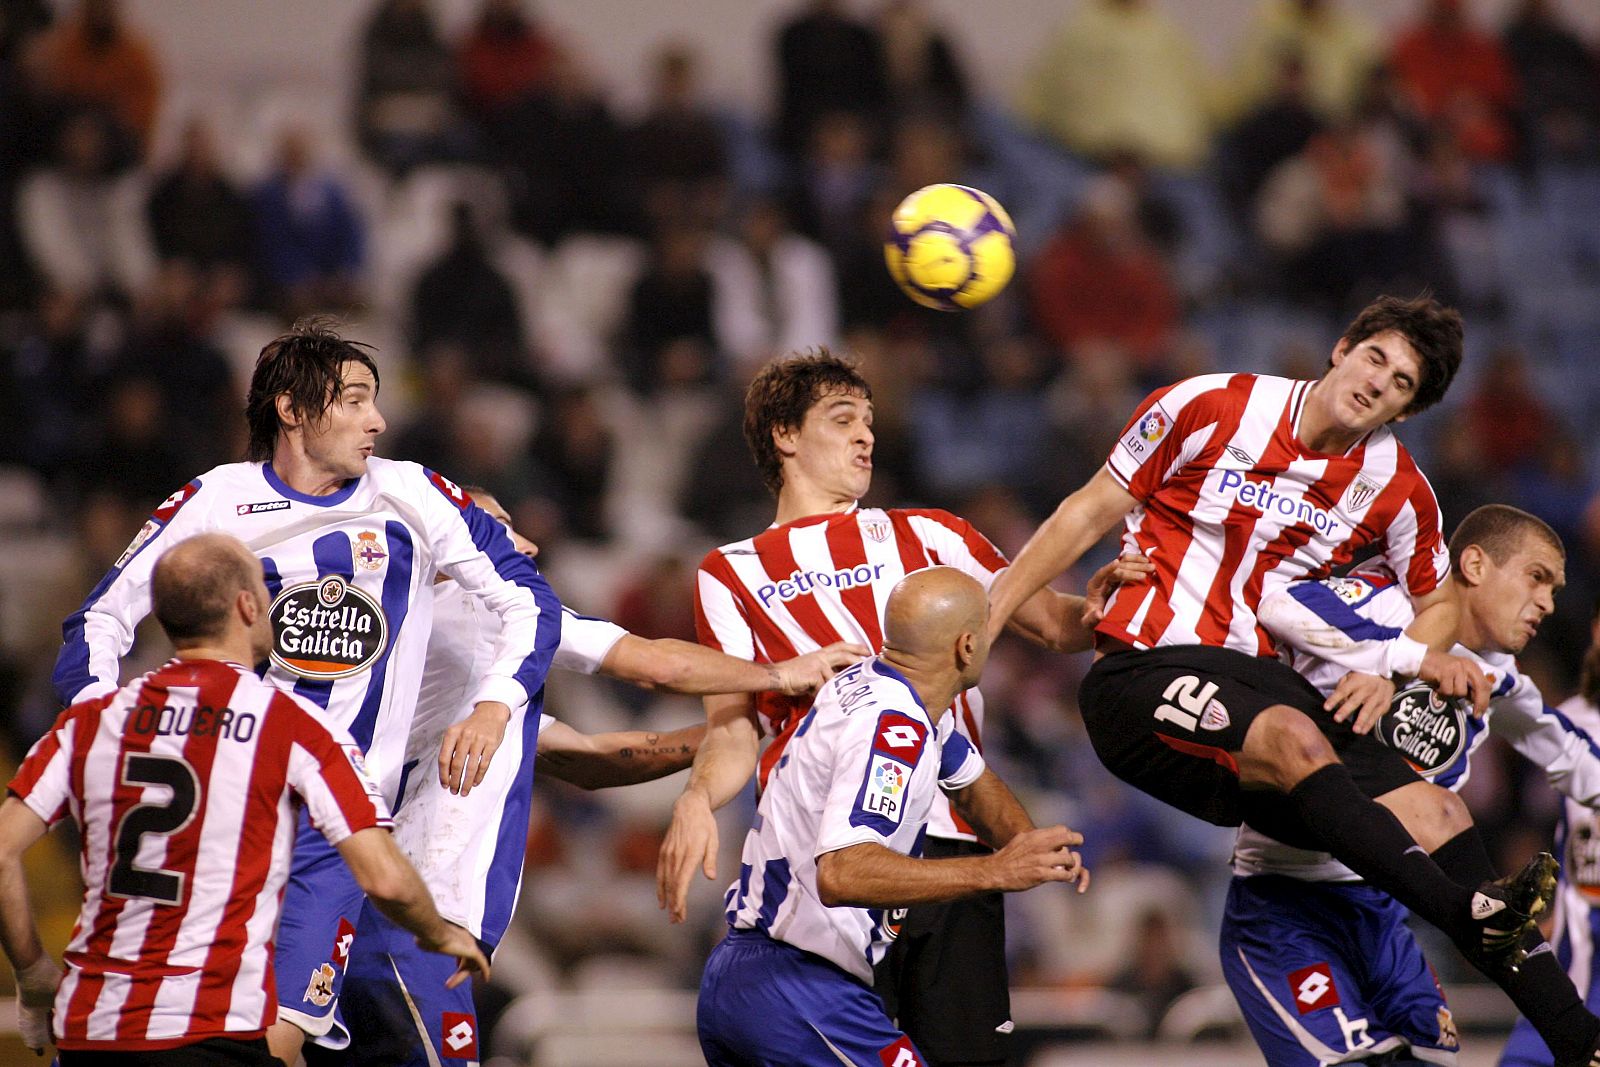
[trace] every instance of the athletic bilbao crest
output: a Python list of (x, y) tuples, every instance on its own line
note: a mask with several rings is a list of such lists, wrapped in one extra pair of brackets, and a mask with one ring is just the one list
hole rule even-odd
[(1358, 476), (1348, 491), (1346, 499), (1347, 503), (1346, 510), (1353, 513), (1362, 511), (1372, 500), (1378, 491), (1378, 487), (1362, 476)]
[(890, 523), (883, 519), (870, 519), (862, 522), (861, 527), (864, 535), (873, 542), (881, 544), (887, 542), (890, 534)]
[(331, 680), (357, 674), (370, 668), (382, 654), (387, 642), (387, 621), (378, 603), (368, 594), (336, 574), (283, 589), (270, 609), (275, 641), (271, 659), (274, 665), (301, 678)]
[(1377, 731), (1380, 740), (1399, 751), (1420, 775), (1429, 779), (1449, 768), (1465, 750), (1468, 740), (1467, 710), (1461, 700), (1441, 698), (1428, 684), (1417, 682), (1397, 692), (1392, 700), (1390, 712), (1379, 720)]

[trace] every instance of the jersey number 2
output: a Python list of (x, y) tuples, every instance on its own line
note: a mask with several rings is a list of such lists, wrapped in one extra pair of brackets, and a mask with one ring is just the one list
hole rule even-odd
[(121, 784), (128, 787), (165, 786), (172, 792), (167, 800), (155, 803), (141, 802), (128, 809), (119, 820), (114, 837), (115, 860), (110, 873), (107, 890), (113, 896), (149, 899), (168, 906), (182, 903), (185, 877), (184, 872), (138, 866), (135, 862), (145, 835), (169, 836), (188, 825), (198, 805), (200, 784), (193, 768), (179, 756), (127, 753), (121, 771)]

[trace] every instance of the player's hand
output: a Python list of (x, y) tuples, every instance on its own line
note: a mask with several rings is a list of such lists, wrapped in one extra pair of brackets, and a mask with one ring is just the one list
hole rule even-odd
[(775, 690), (788, 695), (804, 694), (815, 690), (830, 679), (838, 670), (871, 654), (869, 649), (861, 645), (840, 641), (828, 645), (818, 650), (772, 665)]
[(1085, 605), (1082, 621), (1084, 625), (1092, 627), (1102, 619), (1107, 601), (1119, 585), (1143, 580), (1155, 571), (1154, 564), (1142, 554), (1129, 554), (1118, 557), (1097, 570), (1087, 584), (1085, 595)]
[(1026, 831), (1015, 836), (989, 859), (994, 879), (992, 888), (1005, 892), (1025, 890), (1047, 882), (1077, 882), (1080, 894), (1088, 889), (1089, 873), (1073, 846), (1082, 844), (1082, 835), (1062, 825)]
[(1368, 733), (1390, 706), (1396, 688), (1390, 679), (1360, 672), (1350, 672), (1342, 677), (1324, 704), (1325, 709), (1332, 711), (1335, 722), (1345, 722), (1353, 713), (1357, 718), (1352, 730), (1358, 734)]
[(1493, 686), (1477, 664), (1470, 659), (1443, 653), (1430, 649), (1425, 656), (1418, 674), (1418, 679), (1431, 685), (1442, 698), (1468, 698), (1472, 701), (1474, 717), (1481, 717), (1487, 709)]
[(511, 711), (503, 702), (481, 701), (467, 718), (449, 727), (443, 735), (439, 756), (440, 784), (454, 794), (467, 796), (473, 787), (481, 783), (493, 756), (502, 742), (506, 725), (511, 717)]
[(671, 923), (682, 923), (686, 918), (688, 889), (698, 865), (709, 881), (716, 878), (716, 858), (718, 846), (718, 829), (707, 797), (696, 791), (685, 791), (674, 804), (672, 820), (659, 853), (657, 875), (658, 906), (668, 910)]
[(53, 1041), (52, 1026), (52, 1014), (55, 995), (63, 973), (62, 967), (45, 954), (34, 965), (16, 973), (18, 1024), (18, 1031), (23, 1043), (37, 1054), (42, 1054)]
[(435, 938), (416, 937), (417, 944), (425, 950), (455, 957), (458, 962), (458, 968), (445, 982), (446, 988), (455, 989), (474, 974), (485, 980), (490, 977), (490, 965), (475, 937), (465, 928), (447, 921), (441, 921), (441, 930)]

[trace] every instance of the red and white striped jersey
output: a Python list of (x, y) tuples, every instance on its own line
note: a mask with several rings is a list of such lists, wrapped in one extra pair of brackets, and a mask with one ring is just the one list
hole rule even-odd
[(160, 1049), (221, 1036), (249, 1039), (262, 1035), (277, 1015), (271, 950), (295, 832), (294, 797), (305, 803), (312, 823), (334, 844), (367, 827), (390, 825), (379, 787), (365, 775), (359, 749), (345, 730), (328, 724), (305, 700), (269, 685), (238, 663), (174, 660), (115, 692), (69, 707), (31, 750), (8, 788), (48, 823), (69, 813), (81, 829), (82, 909), (63, 958), (67, 972), (56, 996), (54, 1024), (58, 1047), (69, 1049)]
[[(727, 654), (764, 663), (781, 661), (840, 640), (852, 641), (881, 652), (883, 612), (891, 589), (909, 572), (944, 564), (967, 573), (988, 589), (1008, 564), (1004, 556), (967, 521), (939, 509), (853, 509), (846, 513), (819, 515), (772, 527), (752, 538), (722, 546), (705, 556), (697, 575), (696, 618), (700, 641)], [(810, 699), (767, 692), (755, 697), (759, 723), (772, 740), (760, 759), (758, 779), (763, 788), (793, 729), (809, 708)], [(951, 710), (958, 730), (980, 751), (984, 700), (976, 688), (958, 696)], [(935, 805), (928, 831), (935, 837), (974, 839), (970, 828), (943, 803)]]
[(1107, 461), (1108, 472), (1139, 501), (1126, 520), (1123, 547), (1149, 556), (1156, 568), (1147, 579), (1119, 587), (1097, 630), (1139, 648), (1184, 644), (1223, 646), (1258, 655), (1274, 655), (1274, 643), (1254, 613), (1263, 597), (1297, 579), (1321, 579), (1371, 544), (1416, 598), (1431, 592), (1448, 575), (1449, 564), (1438, 501), (1410, 455), (1387, 427), (1377, 428), (1340, 456), (1307, 449), (1298, 436), (1307, 394), (1315, 383), (1253, 374), (1213, 374), (1188, 379), (1151, 394), (1134, 413)]

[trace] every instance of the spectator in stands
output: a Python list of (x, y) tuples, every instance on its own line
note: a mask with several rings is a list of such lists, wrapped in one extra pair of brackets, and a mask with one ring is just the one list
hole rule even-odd
[(694, 51), (682, 44), (663, 47), (654, 60), (651, 99), (644, 117), (628, 132), (635, 180), (645, 188), (645, 209), (654, 223), (666, 222), (665, 214), (686, 204), (692, 220), (708, 225), (720, 220), (726, 198), (730, 163), (722, 129), (714, 114), (698, 99), (697, 66)]
[(600, 541), (609, 535), (603, 506), (613, 483), (615, 441), (593, 392), (579, 387), (562, 393), (551, 399), (531, 448), (535, 471), (535, 493), (547, 502), (544, 514), (562, 517), (566, 535), (587, 541)]
[(368, 22), (362, 39), (356, 107), (356, 128), (361, 147), (376, 164), (395, 175), (402, 175), (416, 164), (459, 156), (462, 146), (456, 109), (455, 58), (439, 34), (430, 0), (381, 0)]
[(1159, 378), (1175, 337), (1179, 307), (1167, 266), (1139, 230), (1132, 194), (1120, 180), (1105, 174), (1092, 182), (1075, 217), (1048, 242), (1031, 267), (1030, 291), (1034, 316), (1043, 335), (1067, 361), (1075, 361), (1087, 345), (1110, 344), (1144, 376)]
[(478, 17), (458, 48), (459, 81), (466, 105), (474, 118), (492, 124), (506, 107), (529, 95), (549, 91), (554, 75), (554, 65), (560, 50), (552, 38), (525, 13), (523, 0), (483, 0)]
[(1516, 144), (1511, 117), (1519, 102), (1516, 76), (1506, 51), (1496, 38), (1471, 26), (1463, 0), (1428, 0), (1422, 19), (1399, 36), (1389, 59), (1401, 84), (1407, 90), (1423, 118), (1452, 132), (1470, 158), (1479, 161), (1505, 162), (1512, 157)]
[(80, 110), (59, 127), (53, 164), (37, 171), (23, 181), (18, 193), (18, 222), (24, 248), (47, 286), (82, 296), (108, 296), (125, 301), (138, 296), (150, 279), (156, 261), (144, 213), (144, 191), (136, 173), (118, 170), (109, 118), (95, 110)]
[(5, 0), (0, 6), (0, 65), (15, 62), (26, 43), (49, 27), (55, 18), (50, 0)]
[(1215, 155), (1219, 186), (1237, 221), (1247, 225), (1254, 200), (1270, 172), (1282, 162), (1298, 154), (1325, 125), (1310, 103), (1304, 60), (1297, 52), (1280, 55), (1273, 90), (1220, 137)]
[(249, 292), (249, 279), (254, 260), (254, 225), (248, 201), (222, 170), (213, 130), (209, 122), (195, 116), (185, 126), (176, 165), (156, 181), (146, 207), (156, 252), (163, 263), (178, 262), (201, 274), (203, 292), (224, 305), (235, 304)]
[(162, 78), (155, 51), (147, 40), (123, 24), (120, 0), (82, 0), (75, 15), (46, 33), (39, 43), (41, 60), (50, 88), (70, 99), (103, 108), (147, 147), (153, 133), (161, 102)]
[(316, 164), (311, 132), (292, 123), (280, 131), (274, 170), (254, 191), (253, 199), (257, 251), (269, 301), (291, 319), (315, 310), (348, 308), (359, 300), (358, 278), (365, 261), (365, 228), (342, 178)]
[(1021, 112), (1030, 123), (1059, 140), (1069, 150), (1099, 161), (1118, 150), (1132, 150), (1156, 166), (1190, 169), (1202, 164), (1212, 131), (1211, 89), (1193, 47), (1191, 35), (1147, 0), (1086, 0), (1042, 51), (1025, 85)]
[(572, 232), (644, 234), (639, 184), (627, 170), (626, 137), (602, 93), (575, 56), (562, 51), (550, 59), (547, 91), (527, 94), (503, 108), (489, 128), (489, 141), (498, 160), (509, 169), (513, 192), (513, 219), (517, 228), (541, 243), (552, 244)]
[(1147, 1016), (1146, 1036), (1154, 1039), (1167, 1008), (1180, 996), (1198, 985), (1198, 981), (1185, 963), (1182, 943), (1183, 929), (1166, 910), (1153, 906), (1141, 916), (1136, 925), (1135, 939), (1128, 963), (1107, 985), (1111, 989), (1134, 996)]
[(1466, 401), (1465, 414), (1481, 444), (1482, 467), (1497, 476), (1505, 475), (1531, 462), (1548, 446), (1554, 416), (1533, 383), (1527, 354), (1518, 346), (1501, 346), (1492, 353), (1481, 377)]
[(796, 158), (811, 144), (819, 121), (842, 112), (859, 119), (871, 142), (875, 141), (885, 119), (889, 96), (883, 42), (874, 28), (854, 19), (840, 0), (807, 0), (802, 11), (780, 28), (776, 41), (778, 92), (777, 140), (781, 149)]
[(708, 384), (722, 377), (724, 354), (718, 343), (716, 287), (705, 265), (707, 235), (695, 227), (675, 223), (662, 228), (653, 242), (646, 268), (634, 285), (624, 325), (620, 359), (628, 386), (640, 396), (649, 397), (664, 389)]
[(79, 457), (76, 482), (82, 495), (114, 498), (127, 515), (148, 514), (177, 485), (183, 484), (189, 460), (166, 429), (170, 412), (164, 404), (161, 382), (142, 371), (112, 377), (106, 384), (103, 398), (96, 408), (99, 417), (87, 425), (87, 439)]
[(1379, 291), (1372, 286), (1386, 286), (1406, 271), (1414, 259), (1406, 244), (1408, 219), (1404, 180), (1393, 158), (1362, 127), (1347, 122), (1311, 138), (1304, 150), (1276, 166), (1263, 184), (1255, 209), (1256, 234), (1275, 262), (1278, 286), (1290, 297), (1340, 309), (1359, 292)]
[(937, 115), (948, 123), (958, 124), (967, 113), (969, 94), (968, 82), (948, 37), (935, 23), (921, 0), (883, 0), (876, 17), (876, 30), (882, 45), (890, 112), (896, 118), (919, 114)]
[(1292, 56), (1300, 63), (1304, 102), (1325, 122), (1350, 118), (1365, 89), (1371, 71), (1381, 58), (1378, 33), (1367, 18), (1350, 8), (1347, 0), (1264, 0), (1230, 69), (1234, 110), (1241, 113), (1259, 108), (1268, 98), (1279, 94), (1284, 61)]
[(455, 344), (440, 343), (429, 346), (415, 345), (417, 370), (419, 378), (418, 405), (402, 428), (392, 432), (394, 440), (383, 445), (385, 454), (404, 457), (423, 464), (431, 469), (455, 471), (461, 469), (454, 429), (460, 420), (463, 399), (471, 379), (469, 354)]
[(426, 351), (444, 343), (466, 352), (472, 376), (511, 382), (528, 381), (530, 371), (518, 297), (504, 273), (497, 267), (468, 203), (457, 203), (451, 211), (451, 238), (443, 253), (420, 274), (411, 296), (411, 333), (416, 350)]
[(1503, 30), (1502, 41), (1522, 89), (1522, 114), (1525, 121), (1524, 148), (1533, 155), (1567, 159), (1583, 157), (1594, 158), (1600, 137), (1600, 64), (1571, 29), (1562, 23), (1555, 7), (1547, 0), (1525, 0)]
[(5, 372), (0, 397), (0, 408), (9, 431), (6, 461), (20, 462), (55, 482), (75, 460), (74, 452), (95, 404), (94, 381), (107, 354), (89, 335), (86, 300), (70, 291), (58, 290), (44, 293), (19, 340), (4, 353)]
[[(884, 177), (884, 168), (874, 158), (873, 133), (865, 118), (854, 112), (841, 110), (817, 117), (811, 126), (810, 144), (800, 168), (794, 203), (794, 216), (799, 229), (836, 255), (854, 239), (862, 209), (869, 203)], [(879, 220), (880, 238), (886, 215)]]
[(779, 354), (815, 345), (836, 343), (839, 331), (836, 283), (832, 262), (822, 247), (791, 230), (783, 207), (770, 198), (753, 198), (738, 213), (736, 239), (713, 242), (707, 264), (717, 284), (721, 334), (727, 339), (731, 356), (752, 370)]

